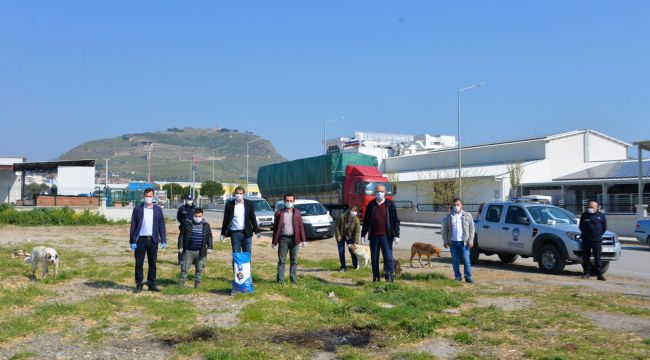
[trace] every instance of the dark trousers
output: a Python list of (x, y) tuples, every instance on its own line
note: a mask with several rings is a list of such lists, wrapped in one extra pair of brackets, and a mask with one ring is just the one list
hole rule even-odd
[(135, 266), (135, 280), (137, 285), (140, 286), (143, 284), (143, 270), (145, 255), (147, 258), (148, 265), (147, 286), (155, 286), (156, 278), (156, 263), (157, 259), (158, 243), (155, 243), (151, 237), (139, 237), (137, 241), (137, 246), (134, 254), (136, 263)]
[(344, 237), (341, 241), (337, 241), (337, 244), (341, 269), (346, 269), (346, 265), (345, 252), (347, 247), (351, 256), (353, 268), (357, 268), (357, 258), (356, 256), (348, 245), (355, 243), (351, 239)]
[(592, 273), (590, 257), (592, 252), (594, 257), (595, 273), (598, 276), (602, 276), (602, 272), (603, 266), (601, 256), (602, 258), (602, 241), (591, 241), (593, 240), (585, 241), (583, 240), (582, 244), (583, 258), (583, 268), (584, 274), (590, 274)]
[(372, 264), (373, 281), (378, 281), (382, 277), (379, 268), (379, 258), (380, 250), (384, 261), (384, 275), (387, 280), (392, 280), (393, 276), (393, 264), (392, 245), (389, 240), (387, 235), (371, 236), (370, 239), (371, 261)]
[(298, 246), (295, 242), (294, 237), (281, 236), (279, 240), (278, 255), (277, 276), (276, 278), (277, 282), (282, 283), (284, 282), (285, 265), (286, 263), (287, 253), (289, 253), (290, 261), (290, 279), (292, 283), (296, 283), (297, 279), (297, 268)]

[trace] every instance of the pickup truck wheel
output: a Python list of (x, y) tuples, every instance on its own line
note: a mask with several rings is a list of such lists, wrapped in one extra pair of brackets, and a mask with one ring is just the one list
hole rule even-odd
[(471, 249), (470, 247), (470, 263), (471, 265), (475, 265), (478, 261), (480, 253), (479, 246), (478, 247), (478, 242), (475, 238), (474, 245)]
[(499, 253), (498, 256), (499, 258), (503, 263), (510, 264), (514, 263), (519, 257), (520, 256), (515, 254)]
[(556, 245), (549, 244), (542, 247), (539, 251), (538, 259), (539, 257), (538, 265), (541, 271), (547, 274), (558, 274), (562, 272), (566, 264), (566, 261), (560, 250)]

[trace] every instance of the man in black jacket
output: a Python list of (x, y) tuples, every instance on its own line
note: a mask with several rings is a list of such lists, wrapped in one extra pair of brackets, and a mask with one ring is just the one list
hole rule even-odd
[(400, 229), (400, 223), (394, 203), (390, 200), (385, 198), (386, 189), (384, 185), (378, 185), (375, 189), (375, 194), (376, 200), (369, 203), (364, 215), (364, 219), (361, 234), (362, 244), (366, 243), (365, 235), (369, 234), (370, 241), (371, 259), (373, 275), (373, 282), (377, 282), (381, 279), (379, 268), (379, 254), (381, 249), (382, 256), (384, 260), (384, 274), (387, 281), (393, 282), (393, 257), (392, 252), (393, 242), (399, 243)]
[(252, 253), (252, 237), (254, 232), (260, 239), (260, 232), (254, 210), (253, 204), (250, 200), (244, 199), (244, 187), (238, 186), (235, 190), (234, 195), (235, 199), (226, 203), (221, 232), (220, 241), (224, 241), (226, 237), (231, 237), (232, 252), (247, 252)]
[(181, 272), (179, 282), (180, 287), (184, 285), (190, 265), (194, 264), (196, 269), (194, 287), (197, 288), (200, 286), (207, 258), (207, 254), (213, 252), (213, 239), (210, 226), (203, 218), (203, 210), (198, 208), (193, 211), (193, 217), (191, 222), (185, 222), (183, 226), (178, 244), (179, 253), (182, 253)]
[[(194, 210), (196, 210), (196, 206), (194, 205), (192, 196), (188, 195), (185, 200), (185, 204), (178, 208), (177, 215), (177, 220), (179, 223), (179, 230), (178, 241), (181, 242), (182, 230), (186, 222), (191, 222), (193, 217)], [(182, 263), (182, 254), (179, 252), (178, 259), (179, 264)]]
[(589, 201), (587, 212), (582, 213), (579, 225), (581, 232), (583, 259), (583, 278), (589, 278), (591, 275), (591, 263), (590, 259), (593, 250), (594, 258), (595, 272), (597, 276), (598, 280), (604, 281), (606, 280), (602, 273), (603, 267), (601, 258), (602, 252), (602, 236), (607, 230), (607, 223), (605, 215), (597, 209), (600, 207), (596, 201)]

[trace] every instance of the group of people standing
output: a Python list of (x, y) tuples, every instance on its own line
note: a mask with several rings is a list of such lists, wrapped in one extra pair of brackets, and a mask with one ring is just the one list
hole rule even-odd
[[(375, 189), (375, 200), (369, 203), (361, 224), (358, 208), (354, 206), (340, 216), (337, 222), (335, 234), (341, 266), (339, 271), (347, 271), (345, 248), (349, 248), (353, 268), (358, 268), (358, 259), (351, 247), (355, 244), (369, 244), (371, 258), (373, 282), (382, 280), (379, 264), (380, 254), (384, 261), (384, 277), (387, 282), (394, 282), (393, 245), (400, 243), (400, 222), (395, 205), (392, 201), (386, 198), (386, 188), (379, 184)], [(154, 189), (145, 189), (143, 204), (133, 209), (130, 232), (130, 248), (134, 252), (136, 293), (143, 291), (144, 274), (143, 269), (145, 256), (148, 261), (147, 286), (150, 291), (160, 291), (156, 284), (156, 269), (157, 251), (159, 247), (163, 249), (167, 247), (165, 222), (162, 209), (153, 203)], [(195, 265), (194, 287), (198, 288), (201, 283), (208, 255), (213, 252), (213, 238), (210, 226), (203, 217), (203, 210), (193, 204), (192, 198), (188, 197), (177, 213), (179, 224), (178, 251), (181, 268), (179, 285), (184, 285), (190, 266)], [(297, 283), (297, 269), (298, 249), (306, 245), (305, 229), (300, 210), (294, 209), (295, 195), (286, 193), (283, 198), (283, 208), (275, 212), (271, 247), (278, 250), (278, 259), (276, 281), (283, 285), (287, 256), (290, 262), (290, 282)], [(475, 226), (472, 215), (464, 210), (462, 200), (457, 198), (452, 201), (451, 211), (443, 218), (441, 231), (444, 247), (450, 249), (455, 280), (473, 283), (470, 259), (470, 252), (474, 245)], [(226, 203), (220, 237), (222, 243), (228, 236), (231, 240), (232, 252), (252, 252), (252, 240), (254, 233), (259, 240), (261, 236), (252, 202), (244, 198), (244, 187), (236, 187), (233, 200)], [(580, 229), (583, 235), (584, 277), (588, 278), (592, 271), (590, 255), (594, 254), (594, 271), (599, 280), (605, 280), (602, 274), (603, 265), (600, 257), (601, 239), (607, 228), (606, 216), (598, 211), (598, 204), (593, 200), (580, 220)], [(462, 262), (463, 272), (459, 271)]]

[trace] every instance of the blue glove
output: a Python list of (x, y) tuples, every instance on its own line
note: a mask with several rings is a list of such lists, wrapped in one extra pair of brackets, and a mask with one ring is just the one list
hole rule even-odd
[(135, 243), (130, 243), (130, 247), (132, 251), (135, 251), (137, 247), (137, 244)]
[(160, 246), (161, 249), (165, 249), (167, 248), (167, 244), (165, 243), (161, 243)]

